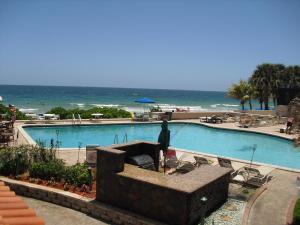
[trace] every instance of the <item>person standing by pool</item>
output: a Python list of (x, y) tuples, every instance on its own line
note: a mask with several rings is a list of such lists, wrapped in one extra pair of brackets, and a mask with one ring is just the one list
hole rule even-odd
[(164, 160), (164, 173), (165, 171), (165, 163), (167, 151), (170, 143), (170, 130), (168, 128), (168, 124), (167, 120), (164, 120), (161, 126), (162, 129), (159, 135), (158, 141), (160, 144), (160, 148), (163, 152)]
[(288, 117), (286, 128), (286, 134), (290, 134), (291, 132), (294, 120), (293, 116), (292, 118), (291, 116), (289, 119)]

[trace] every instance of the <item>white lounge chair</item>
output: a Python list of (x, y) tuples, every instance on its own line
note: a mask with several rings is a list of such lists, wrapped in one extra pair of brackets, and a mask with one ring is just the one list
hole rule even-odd
[(232, 178), (232, 180), (237, 182), (252, 186), (257, 187), (259, 187), (265, 184), (271, 180), (274, 177), (269, 175), (274, 169), (270, 167), (262, 166), (255, 168), (244, 166), (246, 167), (244, 167), (238, 171), (237, 175)]

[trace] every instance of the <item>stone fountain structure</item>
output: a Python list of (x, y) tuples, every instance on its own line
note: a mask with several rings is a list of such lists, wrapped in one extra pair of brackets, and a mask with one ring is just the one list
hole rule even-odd
[[(159, 143), (143, 142), (133, 142), (121, 145), (113, 145), (109, 147), (102, 147), (96, 148), (97, 152), (97, 177), (96, 200), (103, 202), (137, 213), (164, 223), (175, 225), (190, 225), (197, 224), (206, 213), (215, 209), (227, 200), (230, 175), (230, 169), (214, 166), (203, 166), (188, 173), (176, 176), (166, 174), (159, 172), (159, 155), (160, 147)], [(140, 156), (145, 154), (152, 158), (154, 166), (151, 170), (142, 168), (138, 166), (131, 164), (132, 157)]]

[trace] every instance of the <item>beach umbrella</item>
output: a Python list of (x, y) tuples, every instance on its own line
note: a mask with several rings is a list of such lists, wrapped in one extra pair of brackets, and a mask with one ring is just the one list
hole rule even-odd
[[(134, 102), (144, 104), (156, 103), (155, 102), (154, 100), (149, 98), (143, 97), (144, 98), (140, 98), (134, 101)], [(145, 107), (143, 107), (144, 109), (144, 113), (145, 111)]]
[(158, 142), (160, 143), (160, 147), (163, 152), (164, 158), (164, 173), (165, 171), (166, 157), (168, 148), (170, 143), (170, 130), (168, 128), (168, 123), (165, 119), (160, 127), (162, 128), (158, 138)]
[(135, 102), (140, 103), (145, 103), (143, 104), (151, 103), (155, 103), (155, 101), (149, 98), (143, 97), (145, 98), (140, 98), (136, 100), (135, 101)]

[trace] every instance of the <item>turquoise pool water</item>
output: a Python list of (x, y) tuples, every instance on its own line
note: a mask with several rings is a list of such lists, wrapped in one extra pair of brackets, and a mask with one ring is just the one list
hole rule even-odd
[[(242, 132), (230, 130), (218, 129), (195, 124), (183, 123), (170, 123), (169, 128), (171, 132), (171, 146), (184, 149), (240, 159), (247, 160), (251, 159), (253, 145), (258, 145), (254, 155), (254, 161), (292, 168), (300, 169), (300, 147), (294, 147), (293, 142), (285, 139), (267, 135), (248, 132)], [(126, 133), (129, 141), (138, 140), (157, 141), (158, 135), (161, 129), (159, 124), (125, 124), (123, 125), (95, 125), (89, 126), (61, 126), (39, 127), (24, 127), (25, 131), (30, 135), (33, 140), (39, 140), (45, 142), (48, 146), (52, 138), (56, 140), (58, 130), (58, 138), (61, 143), (59, 147), (66, 148), (78, 148), (79, 142), (83, 147), (89, 144), (98, 144), (102, 146), (110, 145), (114, 143), (115, 135), (118, 134), (119, 143), (122, 143)]]

